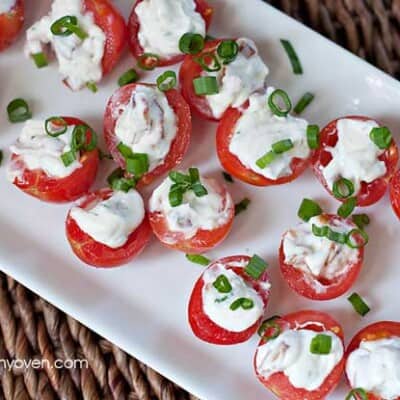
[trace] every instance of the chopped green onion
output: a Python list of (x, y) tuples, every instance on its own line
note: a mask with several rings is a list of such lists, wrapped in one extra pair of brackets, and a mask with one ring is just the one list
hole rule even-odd
[(133, 153), (132, 157), (126, 158), (126, 170), (137, 178), (141, 178), (149, 169), (149, 164), (148, 155), (145, 153)]
[(32, 54), (32, 58), (34, 61), (34, 62), (37, 67), (38, 68), (42, 68), (47, 66), (48, 64), (47, 58), (43, 52), (39, 52), (39, 53)]
[[(280, 326), (277, 322), (281, 317), (277, 315), (274, 316), (264, 321), (263, 321), (258, 330), (258, 335), (265, 341), (267, 341), (272, 340), (276, 338), (281, 334), (282, 330)], [(267, 331), (269, 331), (272, 330), (271, 334), (267, 336), (265, 335)]]
[[(272, 92), (268, 98), (268, 105), (270, 108), (273, 114), (280, 117), (286, 117), (289, 113), (291, 111), (292, 105), (290, 99), (288, 95), (284, 90), (280, 89), (277, 89)], [(281, 107), (277, 102), (278, 100), (282, 100), (285, 106)]]
[(261, 157), (256, 161), (256, 165), (260, 168), (263, 169), (267, 167), (269, 165), (277, 158), (276, 153), (272, 151), (269, 151)]
[(291, 139), (284, 139), (272, 144), (272, 149), (275, 154), (281, 154), (288, 151), (294, 147), (293, 143)]
[(228, 298), (228, 296), (226, 295), (220, 298), (215, 299), (216, 304), (217, 303), (221, 303), (227, 300)]
[(309, 125), (308, 124), (306, 133), (307, 137), (307, 142), (310, 149), (315, 150), (319, 148), (320, 144), (320, 130), (318, 125)]
[(176, 207), (182, 204), (183, 200), (183, 190), (179, 188), (174, 189), (176, 190), (170, 190), (169, 195), (169, 200), (170, 204), (172, 207)]
[(169, 178), (174, 182), (179, 184), (180, 183), (191, 183), (190, 176), (184, 174), (177, 171), (171, 171), (169, 174)]
[(177, 82), (176, 74), (173, 70), (170, 70), (166, 71), (157, 78), (157, 86), (160, 91), (167, 91), (175, 87)]
[(332, 337), (328, 335), (324, 334), (317, 334), (312, 340), (310, 346), (310, 352), (313, 354), (323, 355), (327, 355), (330, 354), (332, 346)]
[(182, 53), (189, 54), (197, 54), (204, 49), (204, 39), (202, 35), (194, 33), (186, 33), (180, 38), (179, 43), (179, 48)]
[(57, 20), (51, 25), (50, 29), (53, 35), (58, 36), (69, 36), (74, 34), (82, 40), (87, 39), (88, 35), (85, 31), (78, 26), (78, 21), (76, 17), (67, 15)]
[(24, 99), (20, 98), (18, 98), (13, 100), (8, 104), (7, 109), (8, 117), (9, 121), (13, 123), (22, 122), (32, 118), (32, 114), (27, 103)]
[(67, 167), (73, 163), (76, 159), (76, 157), (75, 152), (71, 150), (71, 151), (66, 152), (61, 155), (61, 159), (65, 167)]
[(63, 134), (67, 131), (68, 127), (68, 125), (66, 121), (61, 117), (54, 116), (47, 119), (46, 118), (45, 125), (45, 130), (48, 135), (52, 137), (57, 137)]
[(230, 183), (233, 183), (234, 181), (231, 175), (224, 171), (222, 171), (222, 174), (225, 180), (226, 181)]
[(78, 151), (82, 150), (86, 148), (87, 136), (87, 127), (84, 125), (76, 125), (72, 133), (71, 143), (71, 147), (74, 151)]
[(352, 305), (354, 309), (359, 315), (364, 316), (370, 311), (370, 308), (358, 293), (352, 293), (348, 298), (348, 300)]
[(160, 59), (161, 58), (157, 55), (152, 53), (145, 53), (139, 57), (137, 61), (137, 63), (138, 67), (144, 70), (153, 70), (158, 66)]
[(3, 152), (4, 151), (0, 150), (0, 166), (1, 166), (3, 159)]
[(213, 285), (218, 292), (223, 293), (229, 293), (232, 291), (232, 287), (228, 279), (225, 275), (221, 274), (223, 275), (219, 275), (213, 283)]
[(326, 238), (330, 240), (337, 243), (341, 244), (345, 244), (347, 239), (347, 235), (346, 233), (333, 231), (332, 229), (328, 227)]
[(353, 195), (355, 191), (353, 182), (345, 178), (341, 178), (334, 182), (332, 190), (334, 195), (337, 199), (346, 199)]
[(246, 310), (250, 309), (254, 307), (254, 303), (252, 299), (242, 297), (237, 299), (230, 305), (230, 309), (233, 311), (237, 310), (240, 306), (241, 307)]
[(135, 82), (139, 80), (139, 78), (138, 74), (135, 69), (131, 68), (121, 75), (118, 80), (118, 85), (121, 87)]
[(370, 135), (370, 138), (378, 148), (384, 150), (384, 149), (388, 149), (392, 141), (392, 135), (390, 130), (386, 127), (374, 127), (371, 131), (369, 137)]
[(264, 272), (267, 269), (268, 265), (262, 258), (257, 255), (253, 255), (249, 262), (245, 268), (244, 270), (248, 275), (254, 279), (258, 280)]
[(198, 95), (210, 95), (219, 93), (218, 83), (216, 77), (212, 76), (203, 76), (201, 77), (195, 78), (193, 81), (194, 90), (197, 96)]
[(355, 197), (350, 197), (339, 207), (337, 213), (340, 217), (345, 218), (349, 217), (351, 215), (355, 208), (357, 204), (357, 198)]
[(315, 96), (311, 93), (310, 92), (306, 92), (294, 107), (294, 113), (299, 114), (301, 114), (305, 109), (313, 100)]
[(186, 258), (190, 261), (197, 264), (205, 266), (209, 265), (211, 261), (206, 257), (202, 255), (196, 254), (186, 254)]
[(355, 225), (360, 229), (362, 230), (370, 223), (370, 219), (368, 215), (366, 214), (355, 214), (352, 216), (352, 220)]
[(117, 168), (108, 176), (107, 181), (109, 185), (112, 189), (117, 191), (118, 190), (126, 192), (127, 192), (131, 189), (136, 187), (136, 183), (135, 179), (131, 178), (126, 178), (125, 175), (124, 170), (121, 168)]
[(232, 40), (223, 40), (219, 45), (217, 49), (217, 53), (220, 58), (223, 59), (223, 64), (228, 64), (233, 61), (236, 57), (239, 51), (239, 46), (236, 41)]
[(362, 388), (355, 388), (350, 391), (346, 397), (345, 400), (353, 400), (351, 399), (358, 400), (368, 400), (368, 395), (366, 391)]
[(133, 153), (132, 149), (128, 146), (120, 142), (117, 146), (117, 148), (118, 150), (125, 159), (133, 156), (134, 153)]
[(349, 247), (354, 249), (358, 249), (365, 246), (368, 242), (369, 241), (369, 237), (365, 231), (360, 229), (352, 229), (348, 234), (347, 236), (346, 243)]
[(280, 39), (281, 43), (285, 50), (288, 56), (292, 66), (293, 72), (295, 74), (302, 74), (303, 72), (302, 66), (298, 57), (290, 41), (284, 39)]
[(93, 131), (93, 129), (86, 125), (82, 126), (86, 129), (86, 136), (88, 131), (90, 134), (90, 139), (89, 143), (86, 143), (84, 147), (85, 152), (86, 151), (90, 151), (94, 150), (97, 146), (97, 136), (96, 132)]
[(322, 208), (319, 205), (319, 204), (310, 199), (304, 198), (301, 204), (297, 214), (299, 218), (306, 222), (308, 222), (311, 218), (322, 214), (323, 212)]
[(195, 183), (197, 184), (192, 184), (191, 188), (197, 197), (202, 197), (207, 195), (208, 193), (207, 189), (202, 185), (199, 183)]
[(317, 237), (325, 237), (328, 235), (329, 227), (327, 226), (322, 226), (320, 227), (314, 224), (312, 224), (312, 233)]
[(198, 63), (202, 68), (204, 70), (208, 72), (215, 72), (220, 70), (221, 69), (221, 65), (218, 60), (216, 56), (211, 52), (207, 52), (203, 53), (198, 57), (193, 60)]
[(96, 93), (98, 90), (97, 86), (95, 82), (88, 82), (87, 81), (86, 86), (91, 92)]
[(246, 210), (251, 202), (251, 200), (247, 198), (242, 199), (244, 200), (239, 201), (241, 202), (235, 204), (235, 216), (236, 216)]

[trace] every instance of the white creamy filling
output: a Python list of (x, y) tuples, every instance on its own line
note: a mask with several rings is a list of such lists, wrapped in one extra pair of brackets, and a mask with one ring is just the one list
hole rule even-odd
[(361, 186), (361, 182), (369, 183), (386, 174), (386, 167), (384, 162), (377, 159), (385, 151), (378, 148), (369, 136), (372, 129), (379, 126), (375, 121), (370, 120), (364, 121), (348, 118), (344, 118), (337, 121), (338, 143), (334, 146), (325, 149), (332, 154), (332, 159), (326, 167), (321, 167), (323, 175), (328, 185), (328, 187), (332, 189), (334, 182), (341, 177), (351, 180), (355, 187), (355, 195), (359, 192)]
[[(43, 45), (47, 44), (51, 44), (57, 58), (59, 65), (59, 70), (63, 78), (73, 90), (78, 90), (85, 86), (88, 82), (97, 82), (101, 80), (102, 76), (102, 61), (106, 39), (105, 33), (94, 22), (93, 14), (89, 12), (82, 13), (83, 9), (82, 0), (54, 0), (50, 14), (43, 17), (27, 30), (27, 40), (25, 48), (25, 52), (27, 56), (38, 53), (43, 52)], [(78, 25), (87, 33), (88, 37), (82, 41), (76, 34), (66, 36), (56, 36), (51, 33), (50, 27), (58, 19), (67, 15), (76, 16), (78, 20)]]
[(217, 192), (217, 185), (214, 180), (206, 178), (201, 178), (202, 185), (207, 189), (208, 194), (201, 197), (197, 197), (192, 190), (186, 191), (183, 196), (183, 201), (181, 205), (174, 207), (171, 206), (169, 200), (169, 191), (174, 182), (168, 177), (162, 183), (153, 193), (149, 202), (149, 207), (151, 212), (160, 212), (166, 220), (170, 231), (175, 232), (182, 233), (186, 239), (191, 238), (196, 235), (198, 230), (213, 230), (227, 223), (230, 215), (229, 211), (232, 205), (232, 200), (229, 195), (226, 199), (226, 203), (224, 206), (224, 198)]
[(7, 13), (15, 6), (16, 0), (0, 0), (0, 14)]
[(224, 65), (221, 60), (222, 68), (216, 72), (202, 72), (206, 76), (215, 76), (219, 84), (219, 93), (212, 95), (207, 95), (206, 98), (215, 118), (220, 118), (229, 107), (239, 108), (249, 97), (254, 92), (264, 87), (269, 70), (259, 55), (255, 43), (249, 39), (241, 38), (236, 41), (239, 46), (239, 52), (236, 58), (231, 63)]
[[(10, 147), (10, 151), (15, 154), (20, 156), (28, 170), (43, 170), (47, 176), (55, 178), (64, 178), (70, 175), (72, 172), (81, 167), (80, 161), (76, 160), (66, 168), (61, 159), (61, 155), (71, 150), (70, 145), (74, 126), (69, 126), (65, 134), (56, 137), (52, 137), (47, 134), (45, 130), (45, 121), (33, 120), (27, 120), (24, 125), (20, 135), (16, 142)], [(19, 171), (16, 163), (11, 162), (9, 169), (9, 179), (13, 181), (22, 171)]]
[(180, 54), (179, 45), (179, 41), (183, 34), (188, 32), (193, 33), (198, 33), (205, 37), (206, 28), (205, 23), (200, 13), (196, 12), (196, 5), (194, 0), (144, 0), (137, 5), (135, 12), (138, 18), (140, 25), (138, 36), (140, 44), (145, 52), (153, 53), (163, 57), (168, 57)]
[(131, 148), (134, 153), (147, 153), (150, 165), (149, 170), (153, 169), (162, 163), (169, 152), (171, 145), (177, 134), (177, 126), (175, 113), (169, 104), (165, 94), (154, 87), (138, 85), (132, 93), (130, 101), (127, 105), (122, 105), (115, 110), (119, 114), (115, 127), (115, 134), (123, 143)]
[(357, 249), (353, 249), (344, 244), (340, 244), (323, 237), (317, 237), (312, 232), (312, 225), (323, 226), (329, 226), (333, 231), (344, 233), (351, 231), (354, 227), (338, 219), (336, 219), (327, 223), (328, 220), (323, 216), (317, 216), (310, 219), (310, 221), (301, 223), (294, 228), (286, 232), (283, 238), (283, 248), (285, 259), (285, 263), (289, 264), (298, 269), (317, 278), (322, 278), (331, 280), (344, 273), (350, 266), (358, 261), (359, 257)]
[[(277, 338), (269, 341), (259, 347), (256, 356), (256, 366), (258, 373), (267, 378), (276, 373), (282, 372), (286, 375), (292, 385), (297, 388), (301, 388), (310, 391), (318, 389), (323, 383), (343, 357), (343, 345), (339, 337), (330, 331), (318, 332), (306, 329), (293, 330), (289, 329), (280, 334)], [(330, 353), (326, 355), (311, 354), (310, 350), (311, 340), (318, 334), (330, 335), (332, 339), (332, 345)]]
[[(290, 116), (284, 117), (278, 117), (273, 114), (267, 104), (268, 98), (275, 88), (270, 88), (263, 94), (255, 93), (249, 97), (249, 107), (245, 110), (235, 126), (231, 141), (229, 145), (229, 149), (232, 154), (236, 155), (244, 166), (267, 178), (275, 180), (281, 177), (292, 174), (291, 163), (294, 158), (306, 159), (310, 154), (306, 133), (308, 124), (306, 120)], [(260, 168), (255, 162), (268, 152), (272, 150), (272, 145), (284, 139), (290, 139), (294, 147), (290, 150), (281, 154), (271, 163), (265, 168)]]
[[(215, 264), (204, 272), (203, 277), (204, 285), (202, 291), (202, 299), (204, 312), (215, 324), (231, 332), (241, 332), (247, 329), (257, 322), (264, 312), (264, 304), (262, 299), (255, 289), (248, 285), (242, 277), (236, 274), (233, 270), (225, 268), (223, 264)], [(221, 293), (212, 285), (220, 275), (224, 275), (228, 279), (232, 289), (230, 293)], [(254, 304), (253, 308), (247, 310), (240, 307), (235, 310), (230, 309), (231, 304), (236, 300), (242, 298), (251, 299)], [(248, 264), (244, 262), (238, 267), (244, 267)], [(264, 288), (269, 291), (270, 285)]]
[(126, 193), (121, 191), (114, 192), (110, 198), (106, 200), (98, 202), (93, 208), (86, 210), (79, 207), (72, 208), (70, 215), (81, 229), (97, 242), (101, 243), (111, 248), (117, 248), (123, 246), (127, 241), (132, 232), (140, 225), (144, 218), (145, 214), (143, 199), (137, 191), (133, 189)]
[(394, 337), (387, 339), (382, 339), (370, 341), (362, 341), (358, 349), (354, 350), (349, 356), (346, 365), (346, 373), (352, 387), (361, 387), (368, 392), (372, 392), (385, 400), (396, 400), (400, 395), (400, 338)]

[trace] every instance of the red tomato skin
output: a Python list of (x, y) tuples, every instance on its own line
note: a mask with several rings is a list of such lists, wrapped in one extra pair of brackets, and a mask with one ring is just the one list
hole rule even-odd
[[(273, 373), (270, 377), (266, 378), (259, 374), (256, 367), (256, 361), (257, 351), (254, 358), (254, 368), (257, 376), (262, 384), (276, 395), (279, 399), (286, 400), (321, 400), (325, 399), (327, 395), (335, 389), (339, 382), (344, 369), (345, 362), (343, 357), (328, 376), (323, 383), (318, 389), (311, 391), (294, 387), (290, 382), (287, 376), (283, 372)], [(319, 322), (324, 324), (325, 330), (329, 330), (335, 333), (341, 340), (344, 346), (344, 335), (343, 330), (339, 323), (325, 313), (317, 311), (308, 310), (306, 311), (299, 311), (282, 317), (278, 322), (282, 329), (291, 329), (295, 328), (297, 324), (300, 325), (310, 322)], [(310, 325), (306, 328), (319, 332), (323, 330), (319, 325)], [(260, 340), (259, 346), (263, 345), (263, 339)]]
[[(164, 162), (151, 171), (143, 175), (139, 182), (139, 187), (150, 183), (159, 176), (162, 175), (180, 164), (189, 147), (192, 126), (190, 110), (188, 105), (178, 91), (171, 89), (165, 93), (169, 104), (172, 108), (177, 118), (177, 134), (171, 145), (169, 152), (164, 160)], [(117, 119), (113, 115), (113, 111), (119, 104), (128, 104), (131, 94), (138, 84), (129, 84), (118, 89), (110, 99), (107, 105), (104, 117), (104, 136), (107, 147), (116, 163), (123, 168), (125, 168), (125, 160), (116, 147), (120, 141), (114, 133)], [(145, 85), (155, 87), (155, 85), (147, 84)]]
[(149, 212), (149, 219), (153, 232), (163, 245), (169, 248), (187, 253), (194, 254), (203, 253), (210, 250), (215, 247), (224, 240), (231, 230), (234, 218), (234, 205), (229, 193), (224, 186), (220, 185), (220, 194), (224, 199), (224, 208), (227, 201), (229, 201), (231, 205), (229, 208), (229, 216), (227, 222), (219, 227), (210, 231), (201, 229), (191, 238), (187, 239), (184, 236), (181, 232), (170, 232), (166, 219), (162, 213), (158, 212)]
[[(378, 159), (384, 161), (387, 169), (386, 174), (382, 177), (377, 179), (370, 183), (362, 182), (360, 191), (357, 196), (357, 205), (361, 207), (372, 205), (380, 200), (384, 195), (390, 180), (395, 172), (398, 162), (399, 156), (398, 147), (393, 139), (390, 146)], [(321, 171), (321, 167), (327, 165), (331, 159), (331, 155), (326, 151), (326, 147), (332, 147), (336, 145), (338, 138), (336, 125), (338, 120), (346, 118), (364, 121), (370, 120), (375, 121), (378, 125), (382, 126), (379, 122), (364, 116), (345, 116), (332, 121), (322, 129), (320, 139), (321, 145), (319, 149), (315, 151), (312, 161), (314, 172), (317, 178), (329, 193), (333, 196), (332, 190), (329, 187)]]
[[(217, 154), (223, 168), (229, 173), (238, 179), (247, 183), (257, 186), (264, 186), (279, 185), (291, 182), (301, 175), (308, 167), (310, 159), (301, 159), (297, 158), (293, 159), (291, 164), (292, 174), (279, 178), (275, 180), (267, 178), (257, 173), (243, 165), (237, 156), (230, 152), (229, 147), (234, 131), (236, 125), (239, 119), (243, 114), (241, 110), (236, 108), (229, 108), (225, 113), (220, 121), (217, 129), (216, 140)], [(248, 108), (248, 102), (243, 107)]]
[(106, 39), (102, 64), (103, 75), (108, 74), (115, 66), (118, 62), (122, 54), (126, 41), (127, 33), (127, 29), (124, 18), (109, 0), (84, 0), (84, 4), (85, 10), (93, 13), (94, 20), (95, 24), (101, 28), (106, 35)]
[[(82, 230), (71, 216), (69, 211), (66, 221), (66, 233), (68, 241), (74, 253), (80, 260), (89, 265), (99, 268), (110, 268), (119, 266), (127, 263), (141, 253), (148, 243), (151, 236), (151, 229), (146, 214), (141, 224), (133, 231), (124, 245), (118, 248), (114, 249), (96, 241)], [(113, 191), (110, 189), (104, 189), (89, 194), (80, 205), (81, 208), (90, 209), (97, 201), (106, 200), (112, 195)]]
[[(371, 341), (381, 339), (389, 338), (395, 336), (400, 337), (400, 322), (388, 321), (380, 321), (367, 326), (358, 332), (353, 338), (347, 348), (345, 358), (347, 364), (347, 360), (351, 353), (359, 347), (362, 341)], [(367, 393), (368, 397), (368, 400), (385, 400), (382, 398), (372, 393)], [(350, 382), (346, 373), (346, 381), (351, 388)], [(361, 397), (357, 396), (357, 399), (362, 400)], [(400, 400), (400, 396), (395, 399)]]
[[(23, 173), (14, 179), (13, 184), (28, 194), (43, 201), (57, 203), (62, 203), (74, 201), (87, 192), (94, 181), (97, 173), (99, 162), (99, 154), (97, 149), (92, 151), (83, 153), (80, 159), (82, 166), (74, 171), (68, 176), (64, 178), (54, 178), (50, 177), (42, 170), (28, 170), (19, 155), (13, 154), (11, 158), (12, 162), (23, 169)], [(79, 119), (71, 117), (61, 117), (66, 121), (68, 125), (79, 125), (85, 123)]]
[(395, 213), (400, 220), (400, 170), (398, 170), (391, 180), (390, 183), (390, 196), (392, 207)]
[[(256, 331), (262, 319), (262, 317), (254, 324), (247, 329), (241, 332), (231, 332), (219, 326), (210, 319), (204, 312), (202, 297), (202, 291), (204, 282), (201, 276), (196, 283), (193, 289), (190, 299), (188, 309), (188, 320), (194, 334), (200, 339), (209, 343), (221, 345), (229, 345), (241, 343), (247, 341)], [(266, 283), (270, 281), (267, 272), (264, 272), (258, 281), (254, 280), (245, 273), (243, 268), (230, 266), (230, 263), (244, 261), (249, 262), (251, 257), (245, 256), (232, 256), (223, 258), (215, 262), (208, 267), (209, 268), (217, 262), (225, 265), (239, 275), (257, 291), (262, 298), (264, 303), (264, 310), (267, 306), (269, 298), (269, 291), (265, 292), (260, 286), (260, 282)]]
[[(140, 57), (145, 53), (142, 47), (138, 38), (138, 34), (140, 29), (140, 23), (135, 10), (138, 4), (144, 0), (137, 0), (135, 2), (128, 21), (128, 40), (131, 52), (136, 59)], [(207, 31), (211, 23), (213, 12), (213, 8), (208, 4), (206, 0), (195, 0), (196, 6), (196, 11), (201, 14), (205, 22)], [(166, 58), (160, 58), (158, 65), (160, 67), (172, 65), (178, 63), (184, 59), (185, 55), (183, 53), (178, 55)]]
[[(346, 274), (338, 277), (327, 285), (323, 282), (327, 290), (319, 293), (307, 279), (307, 275), (302, 271), (294, 267), (290, 264), (285, 264), (285, 257), (283, 247), (283, 239), (282, 237), (279, 253), (279, 258), (281, 273), (288, 284), (295, 292), (304, 297), (313, 300), (328, 300), (336, 298), (340, 296), (351, 288), (356, 280), (362, 268), (364, 256), (364, 248), (358, 249), (358, 262), (351, 265)], [(336, 215), (325, 214), (329, 221), (336, 219), (339, 220), (345, 220)], [(350, 225), (354, 225), (354, 228), (358, 228), (349, 219), (345, 221)]]
[(16, 0), (16, 2), (12, 9), (7, 13), (0, 14), (0, 51), (2, 51), (13, 43), (16, 38), (23, 27), (25, 15), (24, 10), (24, 0)]

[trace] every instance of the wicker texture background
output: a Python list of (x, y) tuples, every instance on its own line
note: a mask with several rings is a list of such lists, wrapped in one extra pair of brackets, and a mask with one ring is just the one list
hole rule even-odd
[[(96, 335), (76, 321), (58, 310), (11, 279), (0, 273), (0, 359), (11, 359), (29, 360), (34, 358), (52, 361), (56, 359), (87, 359), (90, 368), (74, 369), (50, 369), (38, 370), (33, 368), (8, 370), (0, 364), (0, 400), (49, 400), (54, 399), (73, 400), (77, 399), (92, 400), (102, 399), (123, 400), (195, 400), (194, 397), (183, 391), (151, 369), (126, 354), (109, 342)], [(396, 77), (400, 78), (400, 0), (268, 0), (268, 2), (305, 23)]]

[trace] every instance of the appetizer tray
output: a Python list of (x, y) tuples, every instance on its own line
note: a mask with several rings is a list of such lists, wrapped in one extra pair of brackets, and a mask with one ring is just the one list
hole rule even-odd
[[(69, 206), (47, 205), (25, 195), (6, 180), (6, 162), (0, 168), (0, 269), (61, 309), (197, 396), (205, 400), (245, 400), (273, 399), (272, 395), (257, 380), (253, 371), (253, 357), (258, 340), (257, 335), (244, 344), (226, 347), (205, 344), (193, 336), (187, 321), (187, 304), (193, 285), (204, 268), (186, 261), (184, 254), (166, 249), (155, 239), (138, 258), (124, 267), (108, 270), (89, 268), (74, 256), (65, 238), (64, 223)], [(285, 89), (295, 102), (307, 91), (313, 92), (317, 97), (304, 113), (305, 118), (321, 126), (340, 115), (364, 114), (379, 120), (389, 127), (398, 139), (397, 130), (400, 123), (400, 83), (259, 0), (213, 0), (215, 15), (210, 34), (222, 37), (249, 37), (255, 41), (263, 58), (270, 69), (269, 84)], [(308, 301), (291, 291), (279, 274), (277, 256), (281, 234), (296, 222), (298, 206), (304, 197), (316, 199), (328, 211), (335, 211), (339, 204), (327, 195), (310, 170), (293, 183), (279, 187), (257, 188), (238, 182), (227, 184), (236, 202), (247, 196), (251, 201), (250, 207), (236, 218), (232, 232), (222, 245), (207, 254), (212, 259), (235, 254), (258, 254), (269, 261), (272, 284), (272, 294), (266, 316), (304, 309), (326, 310), (344, 326), (347, 343), (355, 332), (374, 321), (399, 318), (398, 294), (400, 248), (396, 243), (400, 230), (400, 223), (393, 214), (387, 195), (382, 201), (366, 210), (372, 221), (368, 229), (370, 241), (366, 249), (364, 268), (352, 290), (365, 297), (372, 310), (364, 319), (355, 313), (345, 296), (328, 302)], [(23, 36), (17, 43), (0, 57), (0, 147), (8, 158), (7, 148), (19, 134), (22, 125), (7, 122), (6, 106), (13, 98), (22, 97), (28, 101), (35, 118), (45, 118), (50, 115), (74, 115), (86, 121), (101, 134), (105, 102), (117, 87), (117, 77), (129, 67), (134, 66), (134, 60), (127, 52), (118, 67), (100, 86), (96, 95), (87, 90), (76, 93), (68, 91), (60, 81), (55, 65), (39, 71), (23, 54)], [(222, 181), (221, 169), (215, 153), (215, 124), (203, 122), (195, 117), (191, 147), (181, 167), (198, 166), (204, 174)], [(302, 61), (304, 75), (293, 75), (287, 56), (279, 42), (281, 38), (290, 39)], [(27, 18), (27, 26), (44, 14), (50, 4), (50, 0), (41, 0)], [(104, 162), (95, 187), (104, 186), (107, 173), (114, 168), (112, 162)], [(328, 399), (336, 400), (343, 399), (347, 390), (344, 383)], [(133, 2), (118, 0), (116, 4), (126, 16)], [(142, 81), (154, 82), (160, 71), (142, 75)]]

